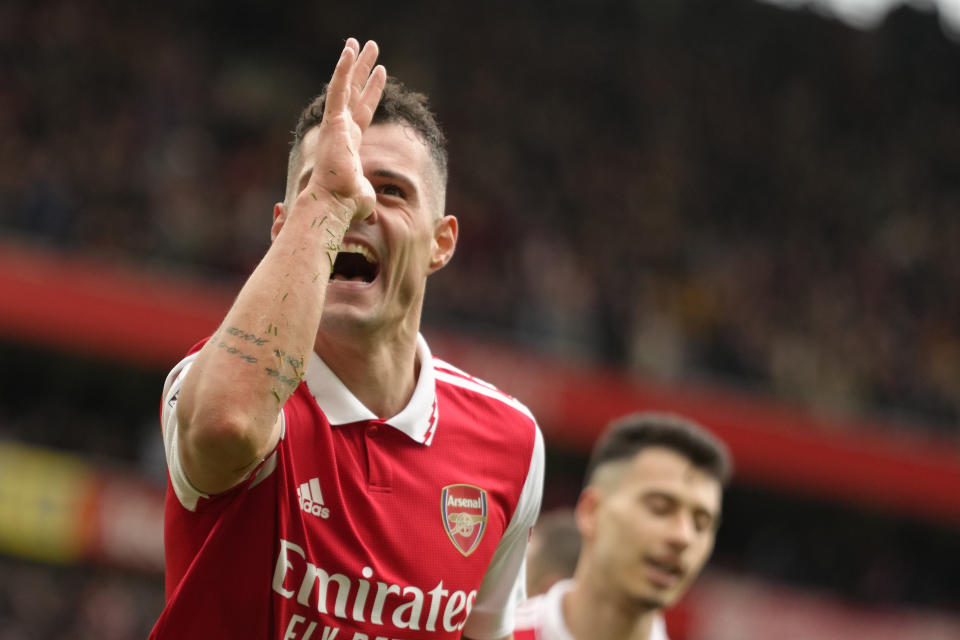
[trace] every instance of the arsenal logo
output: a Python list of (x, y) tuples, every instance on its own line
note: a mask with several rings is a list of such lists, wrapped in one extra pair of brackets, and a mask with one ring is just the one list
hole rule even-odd
[(463, 556), (469, 556), (478, 546), (486, 529), (488, 513), (486, 490), (467, 484), (452, 484), (443, 488), (441, 494), (441, 510), (443, 526), (452, 543)]

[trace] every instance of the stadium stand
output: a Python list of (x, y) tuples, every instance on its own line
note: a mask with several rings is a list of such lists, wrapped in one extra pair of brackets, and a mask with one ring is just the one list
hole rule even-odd
[[(868, 637), (879, 616), (904, 637), (948, 637), (960, 606), (960, 505), (960, 254), (954, 249), (960, 234), (960, 46), (945, 38), (934, 15), (901, 8), (874, 31), (858, 31), (809, 13), (787, 11), (748, 0), (520, 3), (508, 9), (317, 3), (231, 6), (177, 1), (146, 6), (88, 0), (46, 0), (0, 4), (0, 128), (0, 455), (24, 444), (71, 455), (104, 482), (136, 472), (150, 502), (164, 481), (155, 412), (164, 373), (241, 279), (266, 248), (270, 207), (280, 197), (291, 118), (316, 90), (342, 38), (362, 23), (383, 48), (387, 69), (432, 95), (451, 142), (451, 209), (464, 228), (456, 259), (432, 281), (424, 318), (452, 360), (477, 358), (477, 345), (500, 345), (504, 359), (470, 366), (535, 407), (550, 441), (547, 505), (566, 505), (575, 493), (592, 432), (623, 403), (679, 404), (736, 443), (739, 464), (715, 558), (716, 571), (670, 621), (674, 640), (733, 637), (704, 632), (702, 618), (754, 601), (773, 619), (790, 604), (832, 623), (836, 637)], [(163, 596), (148, 550), (117, 558), (88, 547), (63, 561), (11, 551), (11, 483), (0, 489), (0, 556), (0, 640), (145, 637)], [(548, 369), (572, 386), (616, 380), (606, 403), (556, 404), (530, 381)], [(196, 304), (183, 309), (171, 301), (186, 294)], [(776, 636), (759, 625), (751, 638)]]

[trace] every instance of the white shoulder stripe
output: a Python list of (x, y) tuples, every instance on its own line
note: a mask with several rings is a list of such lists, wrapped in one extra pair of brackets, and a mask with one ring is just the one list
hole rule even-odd
[(533, 415), (525, 405), (494, 387), (488, 383), (482, 383), (472, 378), (467, 379), (437, 369), (435, 372), (435, 379), (456, 386), (496, 399), (522, 413), (536, 424), (536, 421)]
[(456, 372), (468, 377), (473, 377), (469, 374), (448, 362), (444, 360), (434, 357), (433, 362), (434, 368), (445, 369)]
[(437, 372), (445, 370), (456, 373), (465, 378), (487, 387), (493, 390), (500, 391), (494, 385), (472, 375), (445, 361), (434, 358), (434, 367)]

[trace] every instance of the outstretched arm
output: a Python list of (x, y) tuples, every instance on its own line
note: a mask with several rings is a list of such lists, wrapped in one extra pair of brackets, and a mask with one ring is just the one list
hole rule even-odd
[(206, 493), (222, 492), (240, 482), (274, 447), (280, 435), (280, 409), (298, 385), (316, 337), (332, 266), (342, 239), (351, 222), (368, 217), (375, 203), (374, 190), (363, 174), (358, 152), (362, 133), (369, 125), (385, 85), (386, 71), (382, 66), (374, 66), (379, 51), (372, 40), (361, 49), (352, 37), (346, 42), (329, 84), (322, 122), (316, 129), (316, 143), (304, 148), (303, 169), (295, 181), (297, 193), (275, 208), (274, 242), (241, 290), (218, 330), (201, 350), (187, 373), (177, 402), (178, 444), (181, 465), (195, 488)]

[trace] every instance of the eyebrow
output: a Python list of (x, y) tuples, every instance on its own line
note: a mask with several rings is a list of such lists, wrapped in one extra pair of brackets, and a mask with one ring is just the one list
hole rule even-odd
[(379, 168), (372, 171), (373, 176), (395, 181), (403, 183), (408, 189), (414, 192), (417, 191), (416, 184), (411, 178), (401, 173), (388, 169)]
[(694, 517), (701, 516), (707, 517), (709, 519), (710, 523), (714, 523), (718, 521), (720, 517), (720, 513), (714, 513), (705, 508), (701, 507), (696, 507), (693, 509)]
[(691, 503), (684, 502), (671, 493), (660, 489), (649, 489), (642, 494), (643, 499), (652, 498), (661, 498), (667, 500), (672, 506), (684, 505), (690, 508), (694, 514), (702, 514), (707, 516), (713, 521), (718, 521), (720, 518), (720, 512), (713, 512), (707, 507), (697, 502)]

